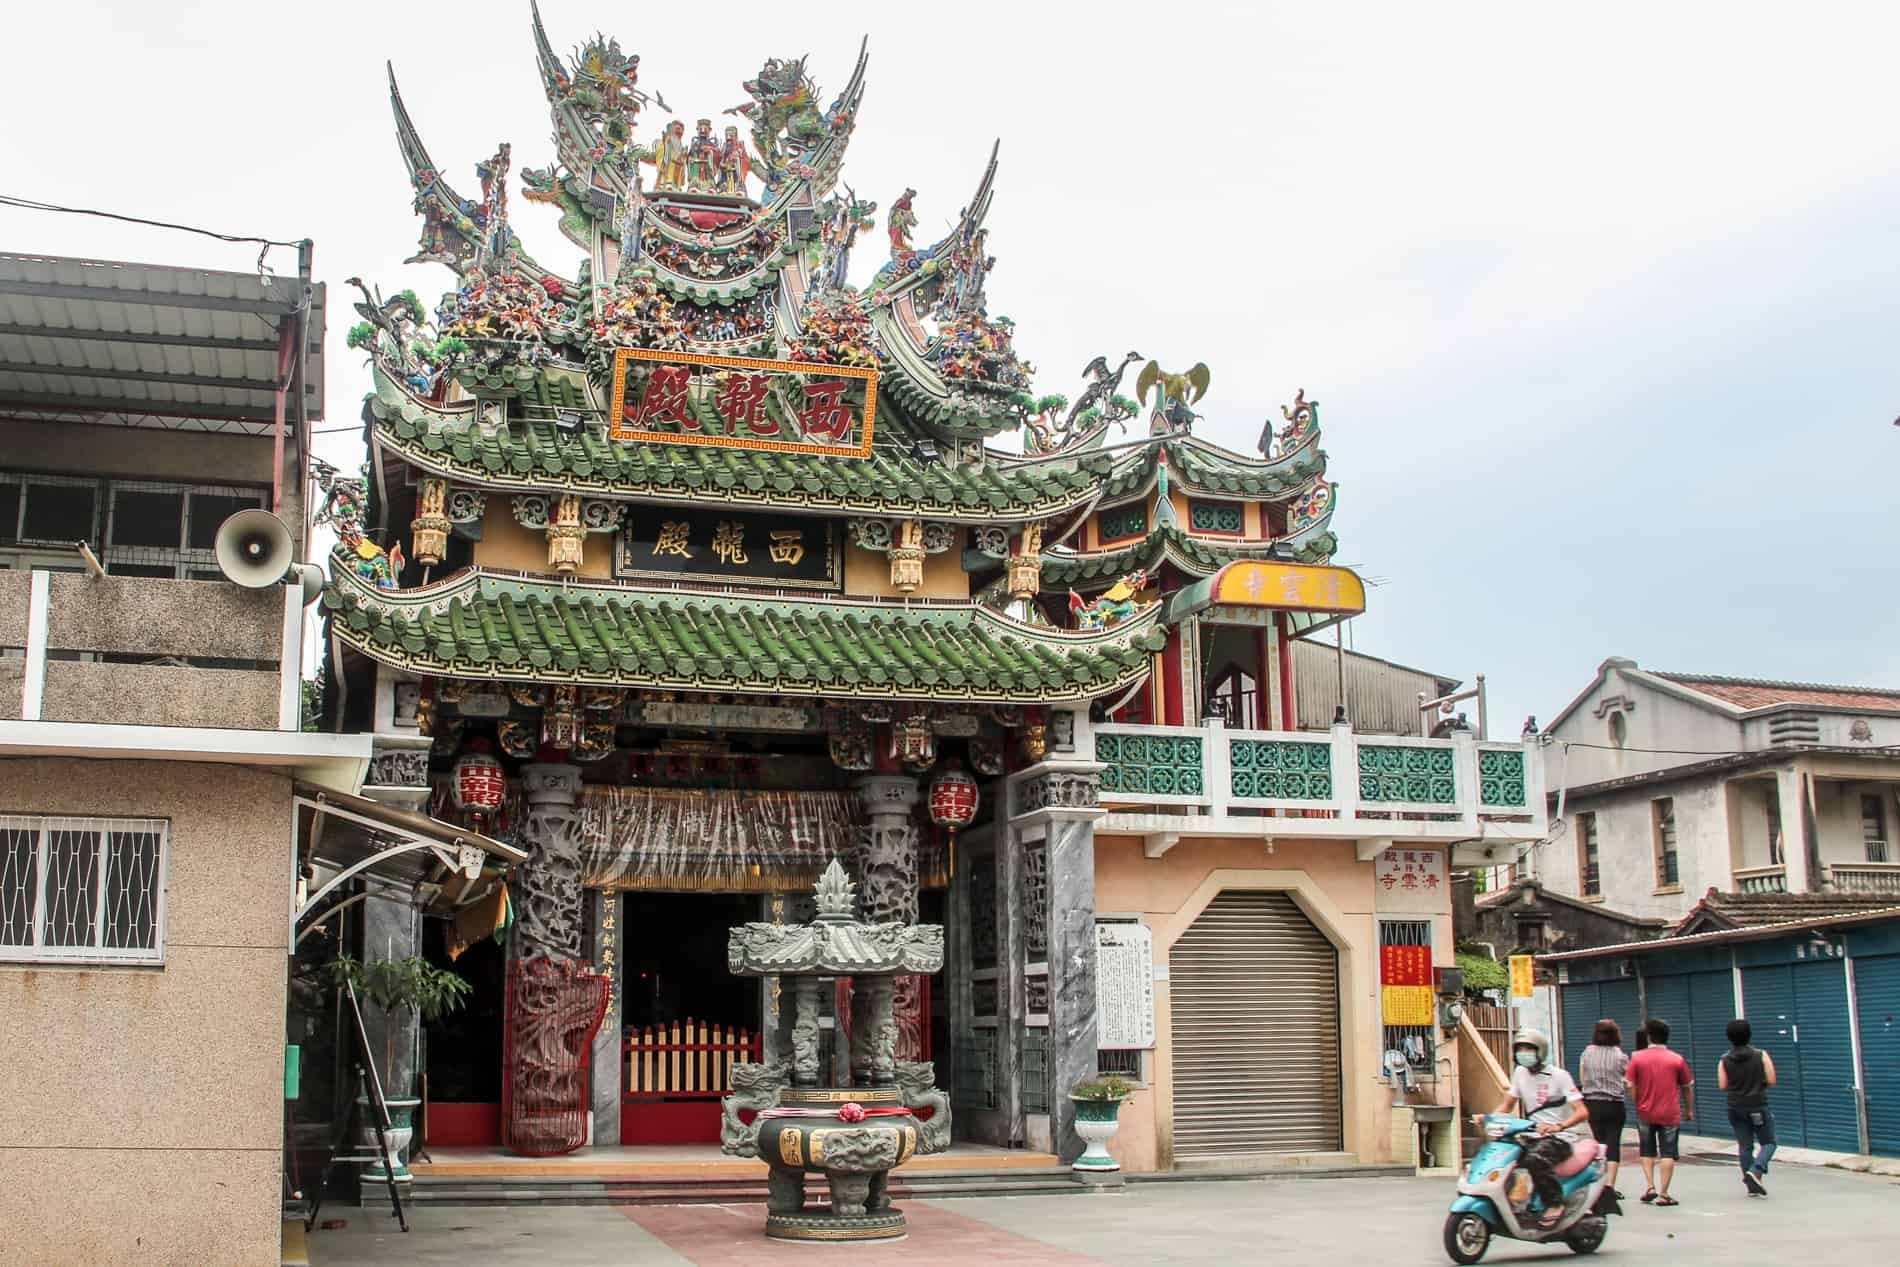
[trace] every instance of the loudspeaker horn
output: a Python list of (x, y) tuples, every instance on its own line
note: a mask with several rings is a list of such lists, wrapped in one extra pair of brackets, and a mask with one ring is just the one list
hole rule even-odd
[(264, 589), (283, 582), (292, 565), (291, 537), (287, 526), (276, 516), (262, 509), (245, 509), (230, 516), (220, 526), (214, 542), (215, 559), (220, 570), (230, 581), (247, 588)]

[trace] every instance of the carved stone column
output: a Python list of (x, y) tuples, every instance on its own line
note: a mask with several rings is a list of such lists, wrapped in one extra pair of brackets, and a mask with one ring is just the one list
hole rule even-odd
[(1074, 1109), (1067, 1092), (1077, 1082), (1094, 1075), (1097, 1067), (1094, 823), (1104, 812), (1099, 806), (1099, 763), (1050, 759), (1012, 777), (1011, 835), (1020, 852), (1041, 851), (1042, 881), (1035, 885), (1038, 910), (1025, 911), (1027, 920), (1040, 920), (1039, 939), (1047, 967), (1045, 983), (1038, 987), (1042, 1007), (1029, 1006), (1029, 1013), (1047, 1012), (1047, 1095), (1052, 1143), (1065, 1163), (1079, 1155), (1084, 1145), (1074, 1129)]
[(581, 820), (578, 802), (581, 783), (580, 767), (563, 764), (529, 764), (522, 769), (521, 784), (527, 807), (522, 831), (523, 843), (532, 849), (532, 855), (517, 871), (511, 892), (516, 918), (509, 941), (510, 959), (548, 958), (568, 962), (579, 960), (582, 947)]
[(608, 1005), (600, 1030), (595, 1036), (591, 1064), (591, 1100), (594, 1124), (592, 1137), (596, 1146), (619, 1143), (623, 1055), (621, 1045), (622, 1014), (620, 966), (624, 947), (620, 923), (621, 893), (611, 890), (594, 890), (587, 894), (593, 933), (593, 966), (608, 982)]
[(916, 924), (918, 915), (917, 829), (912, 812), (920, 797), (918, 779), (907, 775), (870, 775), (859, 780), (856, 786), (866, 811), (867, 822), (859, 838), (860, 904), (865, 921)]
[(533, 852), (517, 872), (511, 894), (517, 920), (510, 932), (506, 1018), (508, 1046), (504, 1053), (504, 1143), (514, 1151), (534, 1156), (568, 1152), (585, 1144), (592, 1122), (589, 1049), (601, 1021), (605, 984), (582, 960), (581, 820), (579, 810), (580, 770), (572, 765), (530, 764), (522, 770), (522, 786), (527, 804), (519, 840)]

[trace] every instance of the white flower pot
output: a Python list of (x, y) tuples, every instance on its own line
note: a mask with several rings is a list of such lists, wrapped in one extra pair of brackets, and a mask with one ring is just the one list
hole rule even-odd
[(1079, 1100), (1074, 1101), (1076, 1108), (1075, 1130), (1085, 1143), (1085, 1150), (1072, 1165), (1072, 1170), (1098, 1172), (1120, 1171), (1119, 1164), (1106, 1148), (1106, 1144), (1117, 1132), (1120, 1101), (1104, 1102)]

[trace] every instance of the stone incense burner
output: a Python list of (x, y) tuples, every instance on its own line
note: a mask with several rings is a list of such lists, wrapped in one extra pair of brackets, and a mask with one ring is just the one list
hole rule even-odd
[[(874, 1241), (901, 1238), (907, 1229), (903, 1213), (889, 1204), (888, 1172), (914, 1155), (944, 1150), (951, 1137), (948, 1098), (934, 1088), (931, 1064), (895, 1061), (896, 1028), (891, 1011), (894, 974), (935, 972), (943, 962), (942, 926), (861, 922), (853, 917), (854, 888), (835, 859), (816, 885), (818, 916), (808, 925), (750, 923), (730, 930), (729, 968), (740, 976), (782, 977), (793, 1001), (793, 1021), (768, 1061), (734, 1067), (734, 1094), (723, 1101), (722, 1149), (730, 1155), (762, 1157), (770, 1169), (766, 1236), (791, 1241)], [(819, 1003), (822, 984), (844, 976), (852, 982), (850, 1057), (852, 1088), (821, 1086)], [(806, 1206), (805, 1174), (823, 1175), (829, 1188), (829, 1206)], [(759, 1111), (749, 1125), (738, 1116), (745, 1108)], [(921, 1122), (912, 1110), (929, 1106), (933, 1113)]]

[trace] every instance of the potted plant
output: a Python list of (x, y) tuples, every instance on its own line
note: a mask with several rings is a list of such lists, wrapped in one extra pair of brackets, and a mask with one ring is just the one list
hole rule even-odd
[(1117, 1132), (1119, 1107), (1135, 1087), (1123, 1077), (1111, 1075), (1084, 1079), (1071, 1087), (1070, 1096), (1074, 1106), (1076, 1132), (1085, 1141), (1086, 1150), (1071, 1166), (1074, 1171), (1119, 1171), (1119, 1165), (1106, 1149), (1105, 1144)]
[[(374, 1006), (383, 1018), (383, 1060), (378, 1071), (391, 1125), (386, 1137), (398, 1182), (412, 1179), (403, 1157), (413, 1134), (413, 1113), (421, 1102), (410, 1094), (413, 1069), (396, 1064), (396, 1045), (404, 1012), (412, 1012), (423, 1022), (433, 1021), (460, 1007), (473, 987), (456, 973), (434, 967), (420, 957), (378, 960), (366, 965), (346, 954), (326, 965), (325, 972), (334, 987), (351, 986), (360, 1002)], [(376, 1149), (373, 1107), (367, 1096), (359, 1096), (357, 1102), (364, 1125), (360, 1141), (369, 1153)], [(385, 1178), (382, 1165), (373, 1164), (362, 1177), (378, 1184)]]

